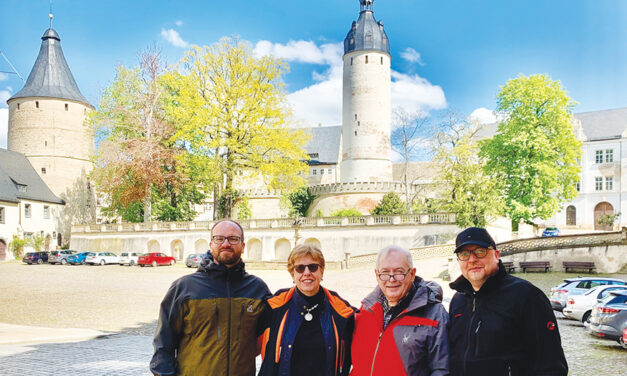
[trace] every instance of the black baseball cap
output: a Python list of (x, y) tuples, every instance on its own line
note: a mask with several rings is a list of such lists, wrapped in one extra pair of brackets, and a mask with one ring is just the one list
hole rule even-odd
[(481, 246), (487, 248), (491, 247), (496, 250), (496, 245), (493, 239), (487, 231), (486, 229), (482, 228), (475, 227), (471, 227), (464, 230), (457, 235), (456, 242), (456, 248), (454, 252), (456, 253), (461, 250), (461, 248), (467, 245), (476, 245)]

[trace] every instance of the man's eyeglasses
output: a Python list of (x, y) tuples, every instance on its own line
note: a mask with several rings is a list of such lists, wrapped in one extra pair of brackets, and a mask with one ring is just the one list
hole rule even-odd
[(477, 248), (473, 250), (466, 250), (458, 252), (457, 255), (458, 260), (462, 261), (466, 261), (469, 260), (471, 254), (474, 254), (476, 258), (484, 258), (487, 254), (489, 249), (483, 248)]
[(301, 274), (305, 272), (305, 268), (308, 268), (311, 273), (315, 273), (318, 269), (320, 266), (320, 265), (316, 263), (312, 263), (312, 264), (305, 265), (303, 264), (299, 264), (294, 266), (294, 270)]
[(409, 272), (405, 273), (385, 274), (384, 273), (378, 274), (378, 277), (381, 281), (386, 282), (390, 280), (398, 281), (399, 282), (403, 281)]
[(212, 237), (212, 242), (213, 242), (218, 245), (223, 244), (225, 240), (228, 240), (229, 244), (234, 245), (239, 244), (241, 241), (241, 237), (237, 236), (228, 236), (228, 237), (216, 235)]

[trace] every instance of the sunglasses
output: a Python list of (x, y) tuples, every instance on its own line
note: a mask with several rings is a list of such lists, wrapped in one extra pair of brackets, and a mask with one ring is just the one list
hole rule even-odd
[(476, 258), (481, 259), (479, 258), (484, 258), (487, 254), (489, 249), (483, 248), (477, 248), (473, 250), (467, 250), (458, 252), (457, 255), (458, 260), (463, 261), (468, 261), (470, 257), (471, 254), (474, 254)]
[(294, 270), (301, 274), (304, 273), (305, 269), (308, 268), (311, 273), (315, 273), (318, 269), (320, 266), (320, 265), (316, 263), (306, 265), (300, 264), (294, 266)]

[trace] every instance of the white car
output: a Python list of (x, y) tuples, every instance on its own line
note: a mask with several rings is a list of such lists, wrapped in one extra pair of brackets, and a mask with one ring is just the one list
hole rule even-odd
[(94, 265), (99, 264), (99, 265), (112, 264), (119, 264), (119, 259), (117, 255), (111, 252), (90, 252), (85, 259), (85, 263)]
[(139, 252), (122, 252), (119, 257), (119, 264), (122, 265), (126, 265), (133, 266), (137, 264), (138, 258), (144, 254), (145, 253)]
[(595, 305), (602, 299), (608, 295), (610, 291), (623, 290), (627, 290), (627, 286), (604, 285), (593, 288), (581, 295), (569, 295), (566, 300), (567, 300), (566, 306), (563, 310), (563, 314), (568, 318), (580, 321), (586, 323), (591, 315), (594, 304)]

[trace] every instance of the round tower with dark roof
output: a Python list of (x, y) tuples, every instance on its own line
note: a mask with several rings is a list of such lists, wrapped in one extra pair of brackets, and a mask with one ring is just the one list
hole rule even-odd
[(391, 121), (391, 79), (389, 42), (382, 23), (375, 20), (373, 12), (373, 0), (360, 0), (360, 14), (358, 20), (354, 22), (344, 41), (343, 72), (343, 110), (342, 133), (342, 158), (340, 168), (340, 178), (342, 182), (371, 182), (392, 180), (392, 166), (390, 158), (391, 148), (390, 143)]
[(86, 116), (93, 107), (81, 93), (66, 61), (60, 43), (60, 37), (54, 29), (49, 28), (42, 37), (42, 42), (39, 54), (24, 87), (7, 101), (9, 108), (8, 149), (24, 154), (51, 190), (58, 195), (71, 187), (75, 180), (81, 176), (82, 171), (89, 172), (92, 167), (90, 158), (94, 151), (94, 139), (92, 130), (85, 122)]

